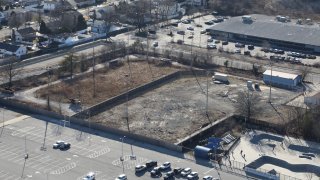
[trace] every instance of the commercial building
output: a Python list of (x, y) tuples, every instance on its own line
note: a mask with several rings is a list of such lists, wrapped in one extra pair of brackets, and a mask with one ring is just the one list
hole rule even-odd
[(286, 50), (320, 53), (320, 33), (318, 25), (312, 25), (312, 23), (301, 24), (301, 20), (292, 20), (288, 17), (278, 17), (255, 14), (252, 15), (233, 17), (220, 23), (216, 24), (206, 30), (218, 39), (240, 42), (247, 44), (252, 44), (262, 46), (270, 46), (274, 48), (278, 48)]
[(302, 79), (301, 75), (287, 73), (276, 71), (266, 70), (263, 74), (263, 79), (264, 83), (269, 85), (271, 83), (272, 86), (288, 89), (296, 89), (299, 84), (301, 83)]

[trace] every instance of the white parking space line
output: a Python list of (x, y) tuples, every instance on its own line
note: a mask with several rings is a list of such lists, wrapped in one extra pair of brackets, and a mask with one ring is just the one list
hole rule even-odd
[[(130, 160), (130, 155), (125, 155), (124, 157), (123, 155), (124, 162), (123, 160), (124, 168), (125, 169), (133, 169), (136, 165), (141, 164), (142, 164), (148, 160), (148, 159), (141, 157), (137, 157), (136, 160)], [(121, 159), (117, 159), (113, 161), (112, 164), (119, 167), (122, 167), (122, 162), (119, 160)]]
[(2, 171), (0, 171), (0, 179), (3, 180), (21, 180), (21, 177), (19, 177), (16, 175), (10, 174), (6, 172)]

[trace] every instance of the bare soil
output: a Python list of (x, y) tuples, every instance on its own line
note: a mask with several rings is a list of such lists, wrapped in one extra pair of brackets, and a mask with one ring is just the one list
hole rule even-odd
[[(246, 90), (246, 82), (236, 79), (230, 78), (230, 85), (218, 84), (214, 84), (209, 78), (208, 97), (208, 108), (209, 120), (206, 115), (206, 89), (207, 79), (204, 77), (185, 77), (167, 84), (132, 100), (128, 102), (129, 125), (131, 132), (142, 135), (175, 143), (196, 131), (207, 124), (225, 116), (231, 113), (236, 113), (235, 105), (235, 101), (237, 94), (240, 90)], [(261, 96), (261, 100), (258, 105), (262, 111), (251, 118), (264, 120), (275, 123), (283, 124), (283, 121), (278, 114), (285, 115), (285, 109), (281, 104), (297, 94), (294, 92), (274, 88), (272, 100), (275, 109), (268, 102), (268, 87), (261, 85), (261, 91), (255, 91)], [(92, 117), (92, 121), (107, 126), (124, 130), (128, 130), (126, 118), (126, 104), (121, 104), (107, 111)], [(228, 97), (223, 96), (228, 91)]]
[[(96, 93), (94, 97), (94, 88), (93, 73), (89, 72), (83, 75), (72, 80), (65, 81), (49, 86), (49, 92), (47, 87), (38, 90), (35, 94), (36, 97), (45, 99), (48, 92), (50, 95), (50, 99), (57, 102), (62, 102), (66, 103), (70, 101), (70, 99), (79, 99), (83, 105), (90, 106), (98, 103), (127, 91), (128, 87), (130, 89), (152, 81), (152, 80), (169, 74), (174, 72), (178, 70), (178, 68), (169, 65), (165, 65), (158, 61), (153, 61), (155, 62), (149, 64), (145, 61), (141, 60), (137, 60), (133, 61), (130, 61), (130, 63), (122, 63), (117, 66), (112, 68), (106, 67), (101, 68), (96, 71), (95, 75)], [(130, 75), (130, 68), (131, 70), (131, 78)]]

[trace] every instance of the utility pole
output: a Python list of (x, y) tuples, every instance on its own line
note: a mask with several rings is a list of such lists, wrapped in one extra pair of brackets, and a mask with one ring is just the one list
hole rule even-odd
[(26, 141), (26, 135), (25, 137), (25, 149), (24, 162), (22, 171), (21, 178), (23, 178), (25, 166), (26, 164), (26, 160), (27, 160), (29, 156), (27, 152)]
[(271, 99), (272, 85), (272, 63), (270, 58), (270, 63), (271, 71), (270, 76), (271, 74), (270, 78), (269, 87), (270, 85), (269, 96), (269, 101), (267, 102), (271, 103)]
[[(96, 88), (95, 73), (95, 63), (96, 65), (95, 60), (95, 47), (94, 45), (92, 50), (93, 58), (93, 64), (92, 68), (94, 69), (92, 69), (93, 75), (92, 73), (93, 83), (93, 96), (95, 99), (96, 95)], [(93, 40), (93, 44), (95, 40), (95, 37), (93, 33), (92, 34), (93, 38), (92, 38)]]
[(1, 138), (3, 133), (5, 124), (4, 121), (4, 115), (5, 107), (3, 107), (2, 112), (2, 127), (0, 137)]
[(48, 82), (47, 87), (47, 108), (50, 112), (51, 109), (50, 104), (50, 96), (49, 92), (51, 80), (51, 67), (46, 67), (47, 73)]
[(206, 76), (207, 80), (207, 86), (206, 99), (206, 113), (207, 117), (209, 117), (208, 112), (208, 92), (209, 80), (208, 79), (209, 71), (207, 71), (206, 75), (207, 73), (207, 78)]
[(46, 125), (44, 137), (43, 144), (41, 148), (39, 148), (41, 149), (39, 150), (46, 151), (46, 145), (45, 147), (46, 139), (47, 129), (48, 125), (48, 121), (46, 121)]

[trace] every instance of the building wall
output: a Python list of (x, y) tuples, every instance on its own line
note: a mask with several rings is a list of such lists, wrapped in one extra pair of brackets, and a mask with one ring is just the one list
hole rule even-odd
[(23, 46), (21, 46), (15, 53), (16, 56), (19, 57), (23, 55), (27, 54), (27, 48)]
[(236, 34), (213, 30), (210, 29), (209, 31), (211, 35), (212, 35), (216, 38), (221, 40), (225, 40), (241, 42), (247, 44), (259, 45), (260, 47), (265, 41), (269, 42), (270, 46), (274, 48), (279, 48), (284, 50), (288, 50), (300, 52), (311, 52), (320, 53), (320, 48), (319, 46), (315, 46), (290, 42), (280, 41), (271, 39), (267, 39), (258, 37), (248, 36), (241, 34)]
[[(272, 86), (274, 86), (288, 89), (292, 89), (296, 87), (300, 82), (300, 77), (297, 77), (297, 78), (293, 80), (279, 77), (273, 76), (272, 77)], [(263, 80), (266, 84), (270, 84), (271, 78), (271, 76), (267, 75), (263, 75)]]

